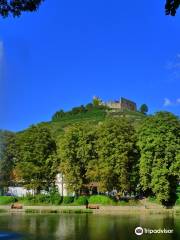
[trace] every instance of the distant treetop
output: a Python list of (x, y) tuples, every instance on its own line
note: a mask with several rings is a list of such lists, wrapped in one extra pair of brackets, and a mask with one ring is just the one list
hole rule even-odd
[[(0, 0), (0, 16), (5, 17), (9, 17), (7, 16), (11, 15), (14, 17), (20, 16), (22, 12), (32, 12), (37, 10), (40, 5), (44, 0)], [(176, 16), (176, 11), (179, 7), (180, 3), (180, 0), (166, 0), (165, 7), (165, 11), (166, 15)]]
[(139, 110), (142, 114), (146, 115), (148, 111), (149, 110), (147, 105), (146, 104), (142, 104)]
[(166, 0), (165, 9), (166, 16), (167, 15), (175, 16), (176, 15), (176, 11), (179, 7), (180, 5), (180, 0)]
[(20, 16), (22, 12), (32, 12), (37, 10), (39, 6), (44, 0), (0, 0), (0, 15), (3, 17), (9, 17), (7, 16), (12, 15), (14, 17)]

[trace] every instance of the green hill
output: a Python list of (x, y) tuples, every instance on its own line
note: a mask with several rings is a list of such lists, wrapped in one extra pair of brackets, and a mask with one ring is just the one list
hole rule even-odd
[[(120, 117), (118, 118), (126, 117), (130, 119), (135, 123), (137, 123), (145, 117), (146, 116), (139, 112), (123, 111), (112, 111), (111, 109), (94, 107), (94, 108), (85, 111), (73, 113), (72, 111), (66, 112), (62, 114), (60, 114), (60, 117), (54, 118), (54, 116), (53, 116), (51, 121), (49, 122), (43, 122), (39, 125), (43, 125), (49, 128), (54, 136), (56, 137), (62, 134), (63, 134), (65, 128), (66, 128), (74, 124), (76, 124), (89, 123), (93, 125), (97, 125), (99, 122), (103, 122), (105, 119), (115, 117)], [(57, 115), (58, 112), (54, 114)]]

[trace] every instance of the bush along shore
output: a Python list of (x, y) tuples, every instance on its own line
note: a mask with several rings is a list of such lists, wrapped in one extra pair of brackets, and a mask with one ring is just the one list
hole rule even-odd
[(28, 213), (46, 213), (46, 211), (50, 213), (80, 213), (88, 213), (92, 210), (89, 211), (88, 206), (98, 205), (101, 210), (108, 211), (110, 212), (116, 210), (128, 210), (135, 211), (139, 209), (144, 210), (157, 210), (161, 212), (165, 210), (175, 209), (175, 212), (180, 213), (180, 205), (178, 200), (177, 203), (174, 207), (168, 208), (161, 205), (155, 197), (144, 198), (140, 200), (131, 199), (121, 200), (117, 200), (114, 198), (108, 196), (102, 195), (83, 196), (75, 197), (70, 196), (62, 197), (57, 193), (52, 194), (45, 194), (31, 195), (24, 197), (0, 196), (0, 209), (9, 209), (12, 204), (15, 203), (19, 204), (23, 206), (23, 210)]
[[(110, 205), (127, 204), (132, 203), (132, 201), (127, 201), (128, 202), (123, 201), (119, 202), (119, 203), (112, 198), (104, 195), (81, 196), (78, 197), (68, 196), (61, 197), (57, 192), (56, 194), (44, 194), (30, 195), (23, 197), (4, 196), (0, 196), (0, 205), (8, 205), (12, 204), (16, 202), (29, 206), (42, 205), (50, 205), (73, 206), (77, 206), (86, 205), (87, 203), (92, 204)], [(134, 203), (135, 204), (137, 204), (137, 201), (133, 201)]]

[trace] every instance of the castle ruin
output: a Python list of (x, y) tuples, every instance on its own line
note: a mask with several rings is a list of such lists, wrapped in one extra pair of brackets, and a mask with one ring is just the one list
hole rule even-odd
[(124, 111), (124, 110), (135, 111), (133, 112), (137, 111), (137, 107), (136, 103), (130, 100), (126, 99), (122, 97), (118, 100), (105, 102), (102, 102), (99, 97), (94, 97), (94, 99), (98, 99), (98, 100), (100, 103), (100, 105), (104, 105), (108, 107), (113, 110), (117, 110)]

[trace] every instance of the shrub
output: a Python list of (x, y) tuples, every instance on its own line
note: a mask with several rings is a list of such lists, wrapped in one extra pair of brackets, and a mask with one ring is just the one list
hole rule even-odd
[(74, 202), (75, 205), (86, 205), (88, 198), (87, 196), (81, 196), (77, 198), (76, 198)]
[(70, 196), (66, 196), (64, 197), (63, 198), (63, 204), (70, 204), (74, 202), (74, 197)]
[(154, 202), (154, 204), (158, 204), (161, 203), (157, 200), (156, 196), (150, 196), (149, 198), (148, 196), (148, 201), (153, 204)]
[(16, 202), (16, 198), (12, 196), (0, 196), (0, 205), (6, 205), (11, 204), (15, 202)]
[(39, 195), (32, 196), (28, 196), (20, 198), (19, 197), (20, 202), (22, 202), (26, 204), (33, 204), (31, 205), (40, 204), (53, 204), (58, 205), (62, 203), (62, 197), (58, 194), (52, 194), (54, 195), (46, 194), (37, 194)]
[(63, 199), (63, 198), (59, 193), (57, 189), (58, 188), (53, 188), (50, 192), (50, 200), (51, 204), (53, 204), (58, 205), (62, 203)]
[(148, 196), (148, 201), (153, 203), (157, 201), (156, 197), (154, 196), (150, 196), (149, 198)]
[(36, 195), (28, 195), (24, 197), (18, 198), (20, 202), (21, 202), (28, 205), (28, 204), (30, 205), (41, 204), (45, 204), (50, 203), (50, 196), (48, 195), (42, 194), (38, 194)]
[(90, 204), (103, 204), (107, 205), (114, 204), (114, 202), (110, 197), (103, 195), (92, 195), (94, 196), (90, 196), (88, 200)]
[(62, 203), (63, 199), (63, 197), (61, 196), (57, 193), (58, 194), (50, 195), (50, 201), (52, 204), (59, 205)]
[(35, 195), (34, 198), (34, 202), (37, 203), (50, 203), (50, 199), (51, 200), (49, 195), (47, 194), (37, 194), (39, 195)]
[(175, 205), (180, 205), (180, 196), (176, 201)]

